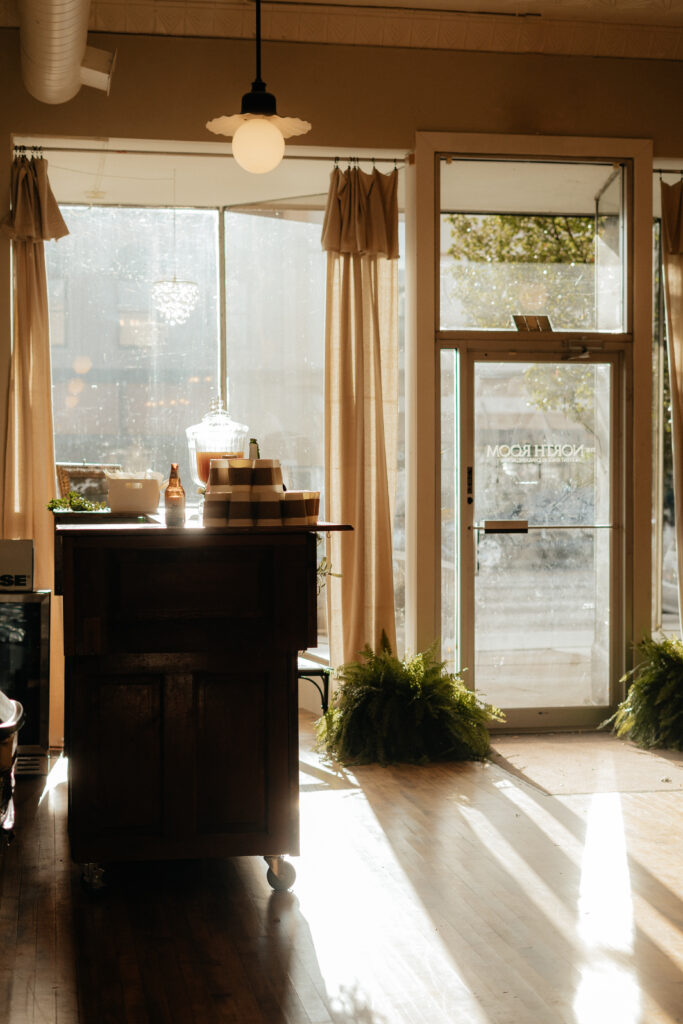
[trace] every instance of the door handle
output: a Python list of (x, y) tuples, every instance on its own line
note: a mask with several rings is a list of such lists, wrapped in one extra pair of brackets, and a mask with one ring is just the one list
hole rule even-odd
[(501, 533), (528, 533), (528, 520), (486, 520), (474, 527), (486, 534)]

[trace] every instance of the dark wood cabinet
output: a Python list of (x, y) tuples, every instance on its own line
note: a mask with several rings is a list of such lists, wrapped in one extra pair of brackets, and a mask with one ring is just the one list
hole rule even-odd
[(56, 526), (57, 575), (63, 591), (66, 668), (65, 745), (69, 763), (69, 832), (73, 859), (80, 862), (205, 857), (251, 854), (273, 857), (299, 853), (298, 808), (297, 652), (316, 643), (316, 535), (304, 529), (242, 530), (167, 529), (155, 524), (106, 527), (88, 524)]

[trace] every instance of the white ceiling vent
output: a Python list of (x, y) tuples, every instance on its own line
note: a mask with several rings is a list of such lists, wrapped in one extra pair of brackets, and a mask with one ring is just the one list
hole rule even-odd
[(19, 0), (22, 77), (26, 88), (33, 97), (44, 103), (57, 104), (67, 102), (75, 96), (83, 83), (108, 92), (116, 54), (88, 47), (87, 40), (90, 0)]

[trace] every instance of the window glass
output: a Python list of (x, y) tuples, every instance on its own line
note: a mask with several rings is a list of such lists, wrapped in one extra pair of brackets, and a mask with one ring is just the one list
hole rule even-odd
[[(320, 242), (323, 211), (283, 209), (230, 212), (225, 213), (226, 276), (226, 340), (230, 412), (234, 419), (247, 425), (250, 435), (258, 438), (262, 456), (280, 459), (287, 487), (324, 491), (324, 362), (326, 257)], [(404, 649), (405, 570), (404, 423), (403, 379), (404, 261), (402, 256), (399, 262), (399, 403), (397, 487), (394, 523), (394, 570), (398, 650)], [(400, 251), (404, 251), (404, 222), (400, 223)]]
[(672, 422), (671, 397), (667, 351), (666, 319), (662, 281), (661, 238), (661, 220), (654, 221), (653, 238), (653, 279), (654, 285), (653, 308), (654, 315), (653, 326), (653, 450), (655, 454), (653, 461), (654, 480), (653, 579), (654, 589), (655, 628), (661, 628), (668, 633), (680, 633), (677, 554), (673, 481)]
[(552, 330), (623, 331), (623, 263), (622, 170), (605, 165), (447, 159), (441, 161), (440, 272), (440, 329), (445, 330), (516, 330), (515, 317), (547, 317)]
[(233, 418), (249, 427), (249, 434), (258, 438), (262, 457), (280, 459), (285, 483), (291, 489), (324, 490), (324, 390), (325, 256), (320, 243), (322, 212), (282, 212), (276, 213), (225, 213), (226, 281), (226, 334), (229, 410)]
[[(151, 209), (61, 206), (71, 234), (46, 246), (52, 346), (53, 404), (56, 461), (62, 462), (118, 463), (131, 473), (152, 469), (167, 476), (172, 460), (179, 463), (181, 479), (189, 484), (188, 499), (193, 498), (185, 428), (202, 417), (211, 396), (218, 393), (218, 364), (217, 211), (179, 209), (174, 217), (171, 210)], [(185, 323), (168, 324), (155, 306), (152, 291), (155, 281), (191, 278), (199, 287), (199, 299)]]
[[(258, 438), (261, 456), (280, 460), (287, 488), (321, 491), (321, 519), (324, 515), (324, 416), (325, 256), (320, 243), (322, 211), (257, 211), (225, 212), (226, 306), (226, 353), (230, 415), (249, 427), (249, 435)], [(318, 623), (319, 645), (327, 640), (327, 611), (325, 587), (318, 587)], [(323, 539), (319, 534), (318, 557), (325, 555)]]
[(400, 654), (405, 651), (405, 568), (406, 562), (405, 505), (405, 221), (401, 215), (399, 221), (399, 233), (398, 290), (399, 311), (398, 316), (399, 343), (398, 362), (398, 408), (396, 486), (393, 527), (393, 561), (397, 650)]

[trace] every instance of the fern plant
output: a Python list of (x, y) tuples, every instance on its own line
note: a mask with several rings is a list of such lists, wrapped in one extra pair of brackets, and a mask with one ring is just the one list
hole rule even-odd
[(343, 763), (358, 764), (377, 762), (383, 764), (396, 762), (423, 763), (433, 760), (464, 760), (485, 758), (490, 746), (487, 722), (504, 718), (500, 709), (482, 701), (467, 688), (460, 677), (445, 671), (445, 662), (437, 661), (435, 643), (425, 651), (402, 660), (394, 655), (383, 632), (380, 649), (376, 652), (366, 645), (359, 660), (344, 665), (338, 672), (341, 683), (333, 698), (329, 709), (317, 724), (317, 747)]
[(626, 697), (618, 707), (614, 715), (601, 724), (601, 728), (611, 725), (618, 736), (628, 738), (641, 747), (683, 750), (683, 644), (679, 640), (668, 638), (659, 640), (646, 636), (637, 646), (637, 650), (644, 656), (642, 661), (622, 677), (621, 682), (631, 681)]

